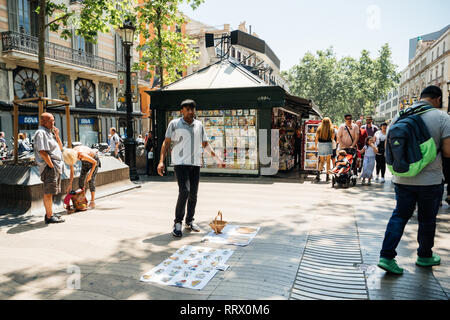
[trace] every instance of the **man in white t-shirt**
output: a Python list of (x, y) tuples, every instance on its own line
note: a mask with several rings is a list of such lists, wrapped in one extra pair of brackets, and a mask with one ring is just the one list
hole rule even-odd
[(112, 155), (116, 158), (118, 158), (119, 147), (120, 139), (114, 127), (111, 127), (110, 130), (110, 135), (109, 146), (107, 150), (111, 152), (111, 156)]
[(202, 147), (215, 158), (218, 163), (222, 165), (222, 160), (216, 155), (209, 144), (205, 129), (202, 123), (195, 119), (195, 113), (196, 103), (192, 100), (186, 100), (181, 103), (181, 111), (183, 117), (173, 120), (169, 123), (161, 150), (160, 161), (157, 169), (158, 174), (162, 176), (165, 169), (164, 159), (172, 141), (174, 142), (171, 155), (171, 160), (173, 165), (179, 188), (179, 193), (176, 208), (174, 226), (172, 233), (175, 237), (182, 237), (182, 222), (185, 216), (187, 202), (187, 213), (185, 221), (186, 228), (196, 232), (200, 232), (200, 228), (194, 222), (195, 207), (196, 207), (202, 155)]

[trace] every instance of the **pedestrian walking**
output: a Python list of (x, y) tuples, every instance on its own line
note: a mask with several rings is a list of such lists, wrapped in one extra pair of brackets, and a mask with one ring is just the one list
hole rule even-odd
[(344, 117), (345, 123), (340, 126), (338, 130), (338, 138), (339, 150), (345, 150), (349, 154), (353, 155), (355, 165), (353, 165), (353, 174), (357, 177), (357, 168), (356, 164), (357, 152), (357, 145), (359, 137), (359, 129), (358, 125), (352, 122), (352, 115), (346, 114)]
[(363, 185), (365, 184), (365, 180), (367, 177), (368, 181), (368, 185), (371, 185), (371, 181), (373, 174), (374, 166), (375, 168), (376, 155), (378, 151), (377, 147), (375, 146), (375, 142), (373, 137), (370, 136), (366, 138), (365, 146), (359, 151), (366, 156), (364, 156), (362, 172), (361, 176)]
[(386, 163), (385, 154), (385, 147), (387, 131), (387, 124), (383, 122), (380, 126), (380, 130), (378, 130), (375, 134), (375, 144), (377, 147), (378, 151), (376, 155), (376, 182), (377, 180), (378, 182), (380, 173), (381, 173), (381, 183), (385, 182)]
[(72, 190), (72, 186), (74, 175), (74, 166), (77, 161), (81, 161), (82, 165), (79, 181), (78, 185), (79, 189), (84, 189), (86, 182), (89, 186), (91, 200), (89, 204), (89, 208), (95, 208), (96, 177), (98, 172), (98, 170), (101, 165), (98, 154), (98, 151), (82, 145), (83, 146), (77, 146), (72, 149), (67, 148), (63, 150), (63, 157), (64, 161), (70, 168), (70, 178), (66, 193), (68, 193)]
[(152, 133), (153, 132), (149, 131), (146, 136), (145, 148), (146, 152), (146, 172), (147, 176), (149, 176), (153, 175), (154, 171), (154, 158), (155, 146), (155, 142), (153, 138)]
[[(359, 137), (357, 145), (359, 151), (363, 149), (365, 145), (366, 139), (368, 136), (367, 130), (363, 128), (362, 127), (362, 120), (360, 119), (359, 118), (356, 122), (359, 128)], [(361, 154), (361, 159), (358, 159), (357, 164), (359, 174), (362, 170), (362, 163), (364, 158), (364, 154)]]
[[(178, 184), (179, 192), (175, 213), (175, 219), (172, 234), (176, 237), (182, 237), (182, 224), (184, 217), (186, 229), (200, 233), (200, 227), (194, 223), (194, 219), (200, 175), (200, 169), (202, 161), (202, 151), (201, 147), (214, 158), (221, 165), (223, 160), (216, 156), (209, 143), (204, 126), (200, 121), (195, 119), (195, 115), (196, 103), (192, 100), (188, 99), (181, 103), (181, 109), (182, 117), (173, 120), (169, 123), (161, 150), (160, 161), (157, 169), (158, 174), (162, 176), (165, 170), (164, 159), (172, 141), (174, 142), (171, 154), (171, 159)], [(185, 219), (186, 207), (187, 203), (187, 214)]]
[(332, 141), (334, 140), (335, 136), (332, 123), (330, 118), (325, 117), (322, 121), (317, 130), (315, 137), (315, 147), (319, 157), (318, 162), (318, 169), (319, 171), (316, 177), (316, 181), (320, 181), (320, 175), (324, 167), (325, 162), (326, 164), (326, 181), (329, 181), (329, 172), (331, 168), (331, 157), (333, 153), (333, 145)]
[[(396, 249), (401, 239), (405, 226), (418, 206), (418, 246), (416, 265), (423, 267), (428, 267), (440, 264), (440, 257), (432, 251), (434, 243), (436, 224), (436, 218), (442, 198), (444, 189), (443, 182), (444, 178), (442, 164), (442, 157), (450, 159), (450, 118), (448, 114), (435, 108), (442, 108), (442, 92), (440, 88), (435, 86), (429, 86), (422, 91), (420, 100), (404, 111), (394, 119), (387, 134), (386, 155), (387, 164), (391, 163), (391, 157), (397, 156), (391, 153), (392, 147), (401, 148), (403, 141), (395, 139), (390, 140), (391, 133), (395, 130), (396, 122), (400, 119), (408, 119), (398, 124), (398, 129), (407, 129), (406, 121), (410, 119), (424, 127), (420, 132), (431, 136), (436, 148), (433, 150), (440, 150), (434, 159), (417, 174), (409, 176), (397, 176), (395, 169), (399, 167), (397, 162), (392, 164), (393, 178), (397, 203), (386, 229), (378, 266), (388, 272), (395, 274), (403, 274), (403, 269), (399, 267), (395, 259), (397, 254)], [(406, 149), (399, 150), (405, 152), (417, 146), (405, 145)], [(400, 159), (392, 158), (401, 162), (407, 160), (404, 156)], [(417, 114), (415, 119), (406, 115)]]
[(110, 133), (109, 146), (107, 150), (105, 151), (110, 151), (111, 155), (115, 157), (116, 158), (120, 159), (119, 156), (120, 139), (116, 131), (116, 128), (112, 127), (110, 129)]
[(337, 140), (338, 126), (334, 124), (333, 125), (333, 130), (335, 135), (333, 140), (332, 143), (333, 150), (331, 160), (332, 160), (332, 164), (333, 168), (335, 167), (336, 163), (337, 153), (338, 145)]
[(294, 154), (294, 167), (299, 166), (299, 170), (301, 167), (301, 158), (302, 138), (302, 134), (301, 127), (297, 127), (299, 128), (296, 128), (293, 138)]
[(44, 220), (46, 224), (53, 223), (60, 223), (65, 221), (59, 215), (53, 214), (52, 208), (53, 200), (53, 195), (58, 195), (61, 191), (61, 177), (63, 166), (62, 150), (63, 146), (59, 136), (59, 129), (54, 126), (55, 120), (53, 115), (49, 113), (42, 113), (40, 119), (40, 125), (34, 136), (34, 147), (35, 159), (38, 165), (44, 192), (43, 201), (46, 213)]
[(374, 137), (375, 133), (380, 129), (377, 126), (373, 125), (373, 120), (372, 116), (367, 116), (366, 119), (366, 124), (361, 127), (361, 128), (366, 130), (367, 131), (367, 135), (370, 136)]

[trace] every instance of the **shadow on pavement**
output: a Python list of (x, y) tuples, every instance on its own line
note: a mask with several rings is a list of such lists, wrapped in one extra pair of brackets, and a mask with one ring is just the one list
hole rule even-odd
[(48, 226), (44, 221), (40, 221), (42, 222), (38, 222), (29, 224), (22, 224), (12, 228), (7, 231), (8, 234), (17, 234), (25, 232), (31, 231), (48, 227)]

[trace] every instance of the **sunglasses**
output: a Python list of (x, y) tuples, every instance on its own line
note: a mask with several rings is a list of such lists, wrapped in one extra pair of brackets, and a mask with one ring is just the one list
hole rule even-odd
[(352, 120), (352, 118), (345, 118), (345, 120)]

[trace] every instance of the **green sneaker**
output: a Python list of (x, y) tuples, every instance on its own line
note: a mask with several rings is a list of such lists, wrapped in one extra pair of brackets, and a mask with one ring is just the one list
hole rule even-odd
[(441, 260), (440, 256), (436, 254), (433, 254), (431, 258), (426, 258), (418, 257), (416, 261), (416, 265), (423, 267), (429, 267), (433, 266), (438, 265), (440, 264)]
[(398, 266), (396, 261), (397, 260), (393, 259), (380, 258), (378, 265), (378, 267), (390, 273), (396, 274), (399, 275), (403, 274), (403, 272), (404, 270)]

